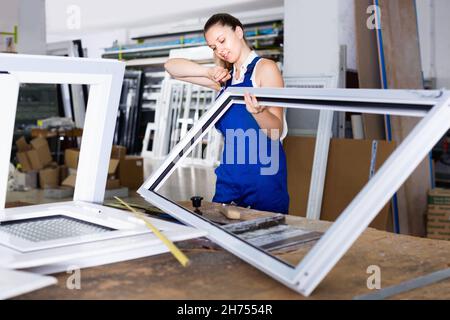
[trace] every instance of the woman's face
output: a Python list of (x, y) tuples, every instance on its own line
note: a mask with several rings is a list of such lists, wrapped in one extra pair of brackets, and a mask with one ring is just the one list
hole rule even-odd
[(243, 33), (242, 29), (238, 27), (233, 31), (230, 26), (224, 26), (217, 24), (209, 28), (205, 35), (205, 38), (208, 45), (213, 51), (216, 56), (221, 59), (230, 63), (235, 63), (238, 59), (242, 48), (243, 42)]

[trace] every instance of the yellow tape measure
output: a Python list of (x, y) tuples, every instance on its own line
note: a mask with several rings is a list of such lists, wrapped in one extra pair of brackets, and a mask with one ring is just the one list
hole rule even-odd
[(176, 245), (165, 236), (152, 224), (143, 217), (141, 213), (137, 211), (120, 198), (114, 196), (114, 198), (130, 210), (134, 215), (136, 217), (144, 221), (147, 227), (164, 243), (179, 262), (185, 267), (189, 264), (189, 260), (185, 254), (181, 252)]

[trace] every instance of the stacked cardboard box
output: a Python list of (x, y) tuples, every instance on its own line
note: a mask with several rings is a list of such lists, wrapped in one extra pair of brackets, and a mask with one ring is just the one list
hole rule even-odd
[(143, 158), (136, 156), (126, 156), (120, 160), (119, 169), (118, 175), (122, 186), (129, 188), (131, 190), (136, 190), (142, 185), (143, 181)]
[(428, 196), (427, 228), (427, 236), (428, 238), (444, 240), (450, 240), (450, 190), (446, 189), (442, 189), (436, 188), (437, 189), (430, 190)]
[(65, 165), (67, 168), (68, 175), (67, 176), (63, 181), (62, 179), (62, 186), (70, 187), (74, 188), (75, 187), (76, 177), (76, 170), (78, 165), (79, 155), (79, 149), (66, 149), (65, 152)]
[(22, 137), (16, 141), (16, 145), (18, 150), (16, 155), (22, 168), (22, 171), (26, 172), (31, 171), (36, 171), (44, 168), (45, 165), (49, 164), (52, 160), (49, 148), (46, 140), (42, 138), (37, 138), (31, 141), (31, 145), (27, 143), (24, 137)]
[[(79, 149), (65, 149), (65, 165), (68, 171), (68, 176), (62, 181), (62, 185), (65, 186), (74, 188), (75, 187), (78, 164), (79, 159), (80, 151)], [(108, 178), (106, 186), (106, 189), (110, 189), (117, 188), (120, 186), (116, 178), (116, 174), (119, 160), (111, 159), (109, 164), (108, 173)]]
[[(126, 148), (122, 146), (113, 145), (108, 170), (108, 178), (106, 184), (106, 190), (117, 189), (121, 187), (126, 187), (135, 191), (143, 182), (143, 159), (140, 157), (126, 156)], [(76, 178), (76, 172), (78, 164), (79, 154), (79, 149), (67, 149), (65, 152), (65, 163), (69, 171), (69, 176), (63, 181), (62, 185), (74, 187)]]
[(52, 164), (46, 167), (46, 168), (39, 171), (39, 180), (40, 186), (42, 189), (53, 188), (58, 187), (60, 183), (60, 170), (57, 164), (52, 163)]
[(61, 180), (61, 168), (53, 161), (48, 143), (45, 138), (39, 137), (34, 139), (28, 144), (25, 138), (23, 137), (16, 141), (17, 150), (17, 158), (21, 166), (21, 170), (26, 173), (39, 172), (39, 182), (41, 188), (50, 188), (58, 186)]
[[(21, 165), (23, 172), (39, 172), (39, 180), (41, 188), (48, 189), (57, 189), (61, 186), (75, 188), (77, 170), (80, 151), (79, 149), (65, 149), (65, 165), (58, 165), (52, 161), (50, 150), (46, 139), (42, 138), (37, 138), (33, 140), (28, 144), (23, 136), (16, 143), (18, 148), (17, 157)], [(111, 190), (125, 187), (132, 190), (136, 190), (143, 182), (143, 158), (134, 156), (126, 156), (126, 147), (114, 145), (112, 148), (108, 171), (108, 178), (106, 184), (106, 189)], [(54, 192), (48, 192), (48, 194), (54, 194)]]
[(126, 187), (131, 190), (136, 190), (142, 185), (143, 181), (143, 158), (135, 156), (126, 156), (126, 147), (114, 145), (112, 149), (111, 155), (111, 159), (115, 159), (118, 160), (118, 166), (117, 177), (120, 181), (120, 185), (123, 187)]
[(112, 146), (111, 157), (113, 159), (118, 159), (120, 160), (125, 158), (126, 156), (126, 147), (118, 145), (114, 145)]

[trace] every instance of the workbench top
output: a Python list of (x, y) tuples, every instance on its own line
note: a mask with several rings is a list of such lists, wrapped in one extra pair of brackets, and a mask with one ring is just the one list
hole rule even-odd
[[(305, 298), (204, 238), (186, 241), (178, 244), (191, 260), (190, 267), (183, 268), (170, 253), (81, 270), (81, 290), (67, 290), (66, 283), (71, 274), (63, 273), (54, 275), (58, 280), (58, 284), (18, 297), (18, 299), (225, 299), (351, 299), (356, 296), (374, 292), (366, 287), (367, 279), (371, 274), (365, 272), (370, 265), (378, 265), (381, 270), (381, 288), (389, 286), (436, 271), (450, 267), (450, 242), (399, 235), (368, 228), (309, 297)], [(450, 299), (450, 279), (441, 282), (392, 297), (394, 299)], [(287, 216), (287, 223), (311, 230), (323, 232), (330, 226), (330, 222), (309, 220), (299, 217)], [(291, 261), (299, 261), (313, 245), (308, 244), (291, 251), (284, 252), (281, 258)]]

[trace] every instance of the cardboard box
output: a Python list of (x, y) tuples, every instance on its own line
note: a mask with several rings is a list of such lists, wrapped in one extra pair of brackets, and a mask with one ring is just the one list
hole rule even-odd
[(30, 142), (33, 148), (36, 152), (40, 162), (45, 166), (51, 163), (52, 162), (52, 158), (50, 150), (48, 143), (46, 139), (41, 137), (39, 137), (34, 139)]
[(431, 190), (430, 190), (428, 194), (428, 202), (429, 208), (434, 208), (434, 206), (438, 206), (441, 205), (446, 206), (450, 206), (450, 189), (436, 188)]
[(22, 171), (26, 172), (34, 170), (33, 169), (33, 168), (30, 160), (28, 155), (28, 151), (32, 149), (32, 146), (27, 143), (24, 136), (20, 137), (16, 142), (17, 150), (16, 156), (18, 161), (21, 165)]
[(52, 158), (48, 144), (46, 139), (41, 137), (33, 139), (30, 144), (27, 143), (24, 137), (22, 137), (16, 141), (16, 145), (18, 149), (18, 151), (16, 155), (18, 160), (22, 167), (23, 171), (41, 170), (47, 165), (52, 162)]
[(60, 181), (62, 181), (66, 179), (69, 175), (69, 171), (67, 166), (65, 165), (61, 165), (59, 166), (60, 172)]
[(34, 149), (31, 150), (26, 152), (29, 160), (30, 160), (31, 166), (33, 170), (39, 170), (43, 169), (45, 165), (41, 158), (40, 157), (38, 151)]
[(28, 156), (28, 152), (26, 151), (22, 152), (17, 152), (16, 155), (17, 159), (21, 166), (22, 171), (27, 172), (33, 171), (33, 168), (30, 160)]
[(131, 190), (136, 190), (142, 185), (144, 172), (143, 169), (143, 158), (136, 156), (127, 156), (120, 160), (119, 169), (119, 177), (121, 185), (130, 189)]
[(65, 152), (65, 165), (69, 168), (73, 169), (77, 169), (79, 158), (80, 150), (78, 149), (66, 149)]
[(450, 190), (437, 188), (436, 189), (430, 190), (428, 194), (427, 226), (427, 237), (433, 239), (450, 240)]
[[(108, 170), (108, 178), (106, 186), (107, 190), (108, 189), (120, 188), (120, 181), (116, 178), (117, 170), (119, 166), (119, 159), (110, 159)], [(64, 166), (67, 170), (68, 176), (61, 178), (62, 182), (61, 185), (75, 188), (76, 174), (77, 170), (66, 166)], [(74, 159), (72, 156), (76, 154), (76, 152), (69, 152), (69, 161), (69, 165), (73, 165), (75, 163), (70, 161)]]
[(76, 179), (76, 175), (70, 175), (65, 179), (63, 180), (61, 184), (62, 186), (66, 186), (70, 187), (75, 188)]
[(113, 145), (112, 148), (111, 155), (111, 159), (117, 159), (121, 160), (121, 159), (125, 158), (126, 154), (126, 147), (118, 145)]
[(16, 142), (16, 145), (18, 149), (19, 152), (22, 152), (27, 151), (32, 149), (32, 146), (27, 143), (25, 137), (21, 136), (23, 137), (19, 138)]
[(60, 179), (59, 172), (60, 174), (60, 169), (57, 165), (56, 167), (51, 167), (43, 169), (39, 171), (39, 175), (40, 187), (43, 189), (50, 188), (54, 188), (59, 186)]
[[(372, 152), (372, 140), (331, 139), (330, 144), (320, 220), (335, 221), (342, 212), (367, 183), (369, 179), (370, 164), (373, 157)], [(289, 136), (284, 141), (283, 145), (287, 156), (288, 176), (288, 189), (290, 197), (290, 203), (289, 214), (301, 216), (306, 216), (315, 144), (315, 138)], [(390, 204), (388, 203), (371, 223), (370, 227), (388, 231), (392, 231), (392, 219), (390, 211)], [(378, 141), (375, 169), (379, 169), (384, 162), (395, 149), (395, 142)]]
[(120, 180), (116, 179), (109, 179), (106, 181), (106, 185), (105, 189), (108, 190), (112, 189), (116, 189), (120, 188)]
[(121, 161), (117, 159), (110, 159), (108, 170), (108, 176), (111, 177), (115, 176), (116, 173), (119, 166), (119, 164)]

